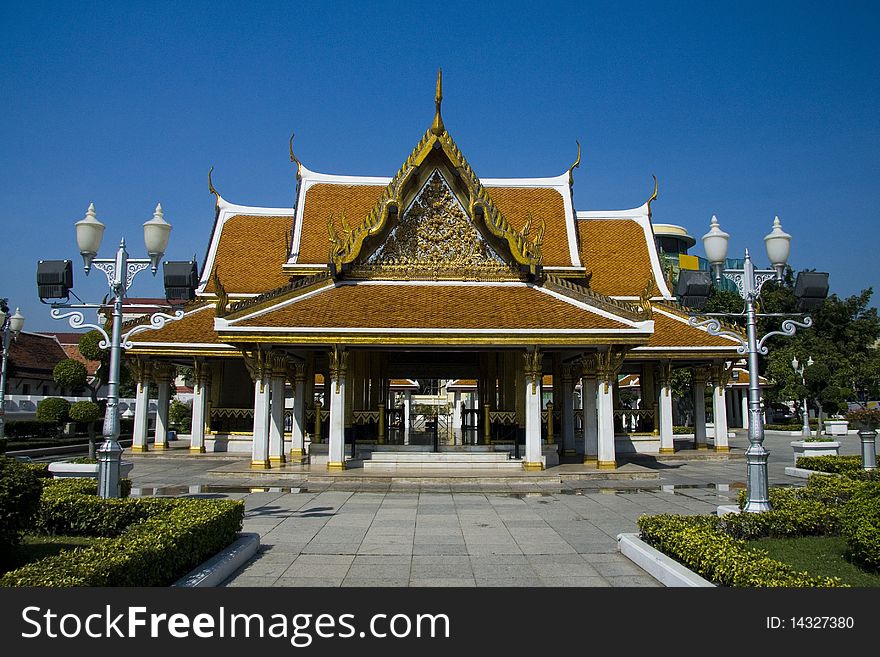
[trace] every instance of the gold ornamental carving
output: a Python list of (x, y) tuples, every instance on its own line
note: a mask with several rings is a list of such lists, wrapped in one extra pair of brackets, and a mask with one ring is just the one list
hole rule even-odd
[(286, 368), (286, 374), (289, 381), (296, 383), (305, 381), (306, 375), (306, 363), (288, 362)]
[(340, 391), (340, 383), (346, 376), (348, 366), (349, 352), (337, 346), (332, 349), (329, 353), (329, 373), (331, 380), (335, 382), (335, 388), (337, 395)]
[(732, 378), (735, 362), (729, 362), (721, 361), (713, 365), (711, 371), (711, 378), (715, 386), (722, 388), (726, 387)]
[(137, 384), (143, 384), (149, 381), (152, 377), (152, 369), (153, 363), (149, 360), (139, 356), (126, 358), (126, 363), (131, 373), (134, 380)]
[(528, 351), (523, 354), (524, 362), (524, 373), (531, 383), (533, 395), (537, 392), (537, 386), (542, 381), (543, 373), (543, 355), (539, 349), (535, 349)]
[(328, 218), (329, 262), (339, 271), (345, 265), (355, 262), (368, 238), (382, 232), (391, 217), (399, 214), (407, 192), (419, 166), (436, 150), (442, 152), (448, 162), (449, 168), (459, 176), (468, 196), (467, 213), (478, 223), (482, 222), (491, 234), (508, 244), (513, 263), (526, 266), (534, 276), (542, 262), (542, 247), (545, 225), (543, 220), (534, 232), (530, 221), (522, 230), (516, 230), (507, 220), (495, 204), (445, 128), (440, 117), (440, 104), (442, 100), (442, 76), (438, 74), (435, 120), (386, 187), (370, 212), (350, 226), (340, 218), (341, 228), (337, 227), (333, 216)]
[(651, 299), (654, 293), (655, 285), (655, 280), (652, 274), (650, 275), (645, 286), (640, 294), (639, 301), (639, 306), (643, 316), (643, 319), (648, 320), (653, 319), (653, 309)]
[(247, 369), (251, 378), (255, 382), (260, 382), (262, 392), (265, 378), (269, 375), (271, 368), (271, 352), (257, 348), (252, 350), (242, 350), (242, 355)]
[(507, 273), (511, 270), (502, 259), (495, 254), (457, 202), (448, 184), (439, 171), (435, 169), (415, 200), (392, 231), (385, 242), (368, 261), (368, 263), (412, 270), (427, 268), (441, 270), (450, 268), (478, 271), (486, 270)]
[(597, 377), (601, 379), (604, 383), (604, 389), (607, 394), (610, 384), (615, 378), (622, 367), (625, 355), (625, 350), (617, 349), (613, 347), (605, 351), (596, 353), (596, 367)]
[(581, 356), (580, 363), (581, 376), (587, 378), (593, 378), (597, 376), (597, 356), (593, 354)]
[(658, 380), (661, 386), (665, 388), (666, 397), (670, 395), (670, 383), (672, 375), (672, 365), (671, 361), (661, 361), (656, 368)]

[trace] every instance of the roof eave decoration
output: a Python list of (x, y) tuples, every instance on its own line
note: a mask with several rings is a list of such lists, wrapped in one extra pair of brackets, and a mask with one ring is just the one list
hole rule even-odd
[(646, 203), (648, 216), (650, 220), (652, 214), (651, 209), (651, 203), (657, 199), (659, 186), (657, 176), (652, 174), (654, 182), (654, 188), (651, 196)]
[(292, 146), (293, 140), (296, 133), (292, 133), (289, 142), (289, 153), (290, 161), (296, 164), (297, 167), (296, 176), (297, 181), (300, 181), (302, 177), (302, 165), (299, 159), (295, 155)]
[(574, 179), (573, 178), (573, 171), (575, 168), (579, 168), (581, 160), (581, 147), (579, 141), (576, 140), (577, 148), (577, 156), (575, 162), (571, 166), (568, 171), (569, 183), (570, 190), (573, 190)]
[(542, 245), (545, 228), (544, 219), (532, 235), (532, 220), (527, 221), (522, 230), (518, 231), (511, 225), (494, 203), (486, 190), (443, 125), (440, 110), (442, 98), (442, 71), (438, 76), (435, 118), (431, 127), (425, 134), (384, 190), (373, 208), (358, 225), (350, 228), (347, 217), (340, 216), (341, 228), (337, 228), (332, 215), (328, 218), (328, 232), (331, 245), (329, 253), (329, 264), (332, 271), (340, 272), (357, 259), (367, 238), (382, 233), (391, 214), (397, 215), (404, 202), (403, 196), (406, 189), (406, 184), (425, 160), (434, 150), (439, 149), (445, 154), (452, 169), (458, 173), (469, 194), (468, 211), (475, 220), (479, 218), (491, 234), (507, 243), (512, 259), (519, 265), (528, 268), (530, 274), (537, 274), (542, 264)]

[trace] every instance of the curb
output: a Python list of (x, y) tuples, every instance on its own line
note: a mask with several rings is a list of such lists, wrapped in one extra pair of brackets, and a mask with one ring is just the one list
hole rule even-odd
[(798, 478), (808, 479), (810, 475), (815, 474), (825, 475), (829, 475), (834, 474), (824, 472), (794, 467), (785, 467), (785, 475)]
[(242, 533), (235, 542), (173, 584), (172, 587), (216, 587), (256, 554), (260, 544), (260, 536), (256, 533)]
[(619, 551), (666, 587), (715, 587), (714, 584), (703, 578), (657, 550), (638, 538), (638, 534), (632, 533), (622, 533), (617, 536)]

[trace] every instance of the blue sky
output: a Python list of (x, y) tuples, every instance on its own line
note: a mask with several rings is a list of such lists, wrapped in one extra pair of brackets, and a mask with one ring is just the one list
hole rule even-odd
[[(76, 291), (84, 300), (97, 301), (108, 291), (99, 273), (83, 276), (72, 227), (93, 201), (106, 228), (103, 257), (125, 236), (132, 257), (144, 257), (141, 226), (159, 200), (173, 228), (167, 259), (203, 258), (213, 219), (213, 197), (207, 192), (206, 173), (214, 165), (214, 185), (231, 202), (269, 206), (292, 206), (295, 187), (294, 168), (287, 160), (287, 138), (295, 130), (297, 155), (312, 171), (360, 175), (392, 175), (431, 122), (436, 70), (444, 68), (444, 122), (479, 176), (488, 177), (551, 176), (565, 171), (575, 158), (575, 139), (583, 144), (583, 164), (575, 173), (575, 207), (581, 211), (641, 206), (652, 190), (652, 173), (660, 179), (660, 195), (653, 207), (655, 221), (683, 225), (699, 239), (714, 213), (731, 236), (731, 257), (749, 247), (766, 266), (762, 240), (777, 213), (793, 238), (790, 265), (830, 271), (832, 291), (845, 296), (880, 284), (876, 207), (880, 193), (880, 53), (876, 31), (880, 4), (869, 2), (478, 3), (212, 2), (4, 3), (0, 9), (0, 175), (2, 242), (0, 292), (27, 315), (27, 330), (66, 330), (36, 298), (34, 278), (37, 259), (74, 259)], [(160, 281), (142, 273), (130, 292), (137, 296), (161, 295)]]

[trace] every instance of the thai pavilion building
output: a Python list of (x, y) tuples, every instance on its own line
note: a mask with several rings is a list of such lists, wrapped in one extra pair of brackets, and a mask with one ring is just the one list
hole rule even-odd
[[(475, 429), (471, 446), (456, 446), (476, 455), (491, 450), (520, 457), (522, 469), (542, 469), (558, 462), (558, 455), (576, 455), (601, 469), (615, 469), (619, 452), (673, 452), (671, 375), (674, 368), (694, 369), (694, 397), (702, 402), (706, 385), (714, 387), (714, 436), (708, 436), (697, 405), (695, 447), (728, 450), (725, 395), (738, 343), (690, 326), (664, 279), (651, 224), (651, 199), (638, 208), (618, 211), (576, 211), (573, 202), (573, 165), (554, 178), (482, 179), (471, 167), (443, 123), (441, 81), (438, 76), (435, 115), (431, 125), (391, 178), (346, 176), (312, 172), (289, 152), (296, 169), (296, 203), (292, 209), (235, 205), (216, 192), (216, 213), (195, 299), (185, 307), (185, 317), (156, 331), (141, 333), (125, 356), (138, 382), (138, 401), (146, 400), (151, 386), (158, 386), (159, 409), (154, 442), (148, 439), (145, 415), (137, 412), (133, 452), (166, 447), (167, 405), (175, 364), (194, 367), (194, 388), (191, 451), (248, 451), (254, 468), (271, 468), (290, 460), (343, 470), (352, 453), (394, 452), (400, 437), (390, 430), (407, 410), (395, 404), (392, 389), (423, 378), (472, 381), (475, 400), (467, 425)], [(642, 409), (620, 409), (618, 381), (627, 374), (638, 374)], [(636, 413), (635, 427), (624, 433), (621, 415)]]

